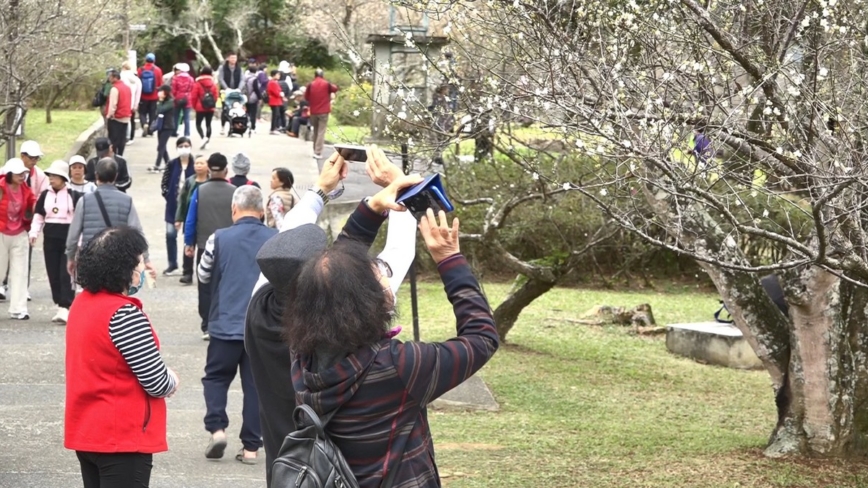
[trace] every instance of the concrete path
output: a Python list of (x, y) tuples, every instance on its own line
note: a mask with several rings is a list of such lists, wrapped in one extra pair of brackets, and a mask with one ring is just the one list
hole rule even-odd
[[(54, 312), (42, 257), (41, 243), (37, 243), (33, 253), (31, 320), (27, 322), (9, 321), (5, 302), (0, 305), (0, 430), (0, 487), (64, 488), (81, 486), (79, 466), (74, 453), (63, 448), (64, 360), (64, 328), (49, 323)], [(234, 460), (234, 455), (241, 446), (238, 437), (240, 427), (241, 395), (239, 379), (233, 383), (229, 398), (229, 444), (224, 460), (213, 462), (203, 458), (209, 435), (203, 428), (204, 404), (201, 384), (207, 343), (200, 338), (196, 287), (180, 285), (177, 277), (160, 277), (156, 290), (143, 290), (141, 297), (162, 341), (165, 361), (180, 374), (182, 383), (179, 393), (168, 401), (168, 438), (170, 452), (155, 456), (151, 487), (228, 488), (263, 487), (265, 477), (264, 463), (257, 466), (243, 465)], [(318, 170), (308, 142), (260, 133), (251, 138), (221, 137), (217, 125), (207, 153), (219, 151), (229, 156), (242, 150), (252, 159), (251, 178), (267, 188), (271, 170), (279, 165), (290, 168), (301, 191), (314, 183)], [(134, 181), (130, 192), (144, 224), (153, 260), (161, 272), (167, 265), (165, 241), (164, 202), (160, 195), (160, 175), (147, 173), (146, 168), (153, 165), (156, 157), (156, 138), (137, 138), (126, 154)], [(194, 134), (194, 155), (201, 141)]]

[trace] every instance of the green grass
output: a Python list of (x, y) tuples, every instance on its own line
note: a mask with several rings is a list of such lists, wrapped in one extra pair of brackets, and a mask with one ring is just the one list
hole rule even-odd
[(40, 166), (47, 167), (54, 160), (63, 159), (77, 137), (100, 117), (97, 111), (52, 110), (52, 124), (46, 124), (44, 109), (34, 108), (28, 111), (25, 123), (25, 134), (17, 139), (17, 145), (20, 149), (21, 143), (26, 140), (35, 140), (39, 143), (42, 150), (45, 155), (40, 162)]
[[(704, 365), (667, 353), (663, 337), (650, 338), (627, 335), (625, 328), (576, 325), (563, 319), (577, 318), (596, 305), (632, 306), (650, 302), (659, 324), (708, 320), (717, 305), (716, 295), (688, 291), (661, 293), (620, 293), (556, 288), (527, 308), (509, 336), (509, 341), (480, 373), (494, 393), (502, 409), (498, 412), (429, 412), (439, 469), (448, 487), (839, 487), (868, 486), (868, 475), (863, 463), (774, 461), (762, 458), (761, 451), (776, 421), (769, 376), (763, 371), (741, 371)], [(423, 282), (420, 286), (420, 317), (422, 340), (448, 339), (456, 332), (441, 285)], [(496, 305), (508, 292), (508, 285), (485, 285), (490, 301)], [(410, 323), (409, 297), (405, 294), (401, 301), (401, 324)], [(404, 338), (413, 337), (409, 327), (405, 326)]]

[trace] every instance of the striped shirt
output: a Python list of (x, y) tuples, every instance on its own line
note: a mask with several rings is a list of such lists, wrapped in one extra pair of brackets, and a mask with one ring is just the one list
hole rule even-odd
[(118, 309), (112, 317), (109, 324), (109, 335), (113, 343), (129, 366), (141, 385), (149, 395), (158, 398), (166, 397), (175, 390), (175, 380), (171, 377), (156, 345), (150, 322), (146, 315), (136, 305), (128, 304)]
[(210, 282), (214, 261), (214, 255), (216, 238), (216, 234), (211, 234), (208, 239), (198, 267), (197, 272), (199, 282), (206, 284)]
[(438, 269), (455, 316), (457, 337), (443, 342), (428, 343), (385, 339), (350, 354), (329, 369), (319, 372), (313, 365), (314, 357), (296, 355), (291, 368), (297, 401), (311, 406), (320, 416), (338, 410), (327, 426), (330, 437), (343, 454), (362, 488), (378, 488), (390, 470), (397, 470), (393, 487), (432, 488), (440, 486), (427, 414), (427, 405), (477, 372), (493, 355), (500, 344), (490, 307), (465, 258), (459, 253), (439, 263)]

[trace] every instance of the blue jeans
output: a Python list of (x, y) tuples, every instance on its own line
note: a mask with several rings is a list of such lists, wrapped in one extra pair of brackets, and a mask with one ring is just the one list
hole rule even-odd
[[(177, 108), (177, 122), (176, 127), (180, 127), (182, 120), (184, 124), (184, 136), (189, 137), (191, 133), (190, 116), (190, 107), (182, 108)], [(176, 131), (177, 134), (177, 128)]]
[(169, 267), (172, 268), (177, 268), (178, 264), (177, 260), (178, 246), (177, 242), (178, 232), (173, 223), (166, 223), (166, 242)]

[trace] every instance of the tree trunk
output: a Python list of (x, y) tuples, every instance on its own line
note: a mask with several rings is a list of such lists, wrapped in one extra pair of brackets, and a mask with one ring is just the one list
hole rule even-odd
[(515, 324), (522, 310), (529, 305), (537, 298), (541, 296), (550, 290), (555, 286), (556, 281), (545, 281), (532, 278), (521, 277), (518, 279), (526, 279), (524, 283), (512, 289), (509, 295), (495, 310), (493, 314), (500, 340), (505, 342), (507, 334)]
[(768, 456), (779, 457), (791, 454), (801, 454), (826, 457), (849, 457), (865, 454), (868, 450), (868, 342), (865, 325), (868, 320), (868, 289), (855, 286), (817, 268), (802, 273), (802, 281), (788, 288), (787, 298), (791, 301), (792, 332), (790, 366), (787, 372), (785, 388), (779, 393), (777, 400), (779, 419), (765, 452)]
[(50, 88), (49, 96), (46, 102), (45, 111), (46, 120), (46, 124), (52, 124), (52, 117), (51, 112), (56, 101), (60, 94), (60, 92), (54, 84)]

